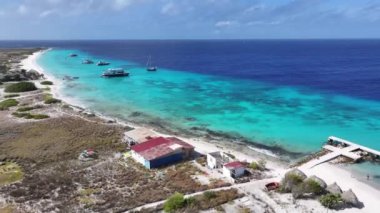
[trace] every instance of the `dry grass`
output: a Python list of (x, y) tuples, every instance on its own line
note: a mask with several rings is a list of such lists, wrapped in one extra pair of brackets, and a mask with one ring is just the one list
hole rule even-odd
[(6, 162), (5, 164), (0, 166), (0, 187), (4, 185), (10, 184), (21, 180), (23, 178), (24, 174), (20, 166), (15, 163), (10, 162)]
[(6, 205), (8, 206), (0, 207), (0, 212), (3, 213), (15, 213), (19, 211), (16, 211), (15, 207), (11, 205)]
[(64, 118), (56, 118), (34, 123), (27, 123), (17, 124), (4, 128), (0, 128), (0, 155), (4, 158), (10, 158), (22, 160), (27, 160), (28, 162), (45, 163), (49, 163), (67, 159), (75, 159), (82, 150), (90, 147), (99, 151), (110, 150), (118, 151), (123, 149), (122, 145), (119, 140), (120, 140), (122, 132), (121, 128), (113, 126), (102, 125), (89, 122), (79, 119), (66, 117)]

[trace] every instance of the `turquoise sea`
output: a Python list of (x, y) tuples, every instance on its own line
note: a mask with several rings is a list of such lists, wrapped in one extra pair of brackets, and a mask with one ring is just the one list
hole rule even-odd
[[(302, 153), (304, 154), (318, 150), (328, 137), (332, 135), (356, 142), (380, 151), (380, 101), (360, 98), (331, 92), (327, 90), (316, 90), (305, 85), (293, 86), (279, 85), (269, 82), (256, 80), (251, 78), (232, 78), (228, 76), (191, 72), (160, 67), (157, 72), (146, 72), (144, 64), (135, 60), (118, 60), (101, 55), (93, 54), (75, 49), (68, 49), (56, 48), (45, 53), (38, 61), (45, 71), (61, 80), (65, 75), (80, 77), (73, 81), (62, 81), (61, 93), (65, 96), (79, 101), (90, 109), (109, 116), (114, 116), (124, 120), (168, 126), (174, 129), (180, 129), (190, 131), (208, 130), (228, 135), (239, 140), (244, 140), (256, 143), (266, 148), (275, 147), (275, 151), (284, 150), (291, 154)], [(97, 61), (103, 59), (111, 62), (111, 67), (126, 67), (130, 73), (130, 77), (108, 79), (100, 77), (101, 73), (108, 67), (80, 64), (85, 57)], [(74, 59), (67, 56), (73, 52), (80, 55)]]

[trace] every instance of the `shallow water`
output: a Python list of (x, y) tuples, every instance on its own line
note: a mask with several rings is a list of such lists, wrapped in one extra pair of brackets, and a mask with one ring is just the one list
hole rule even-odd
[[(270, 146), (279, 146), (287, 151), (305, 153), (318, 150), (329, 135), (334, 135), (380, 150), (380, 144), (377, 140), (380, 136), (380, 102), (375, 100), (368, 100), (329, 93), (324, 90), (319, 90), (298, 86), (283, 86), (255, 80), (186, 72), (161, 68), (156, 72), (147, 72), (143, 66), (131, 61), (110, 59), (107, 60), (112, 63), (112, 67), (128, 67), (131, 77), (108, 79), (99, 77), (106, 67), (80, 64), (83, 58), (90, 58), (96, 61), (101, 58), (97, 55), (93, 55), (77, 50), (55, 49), (44, 54), (38, 62), (47, 72), (61, 79), (64, 75), (79, 76), (79, 80), (71, 81), (64, 81), (61, 91), (63, 95), (78, 100), (91, 109), (95, 110), (108, 115), (130, 120), (147, 119), (157, 119), (161, 122), (169, 124), (175, 127), (191, 130), (192, 126), (225, 133)], [(78, 53), (80, 57), (74, 58), (66, 57), (73, 52)], [(135, 112), (143, 112), (145, 116), (136, 116)]]

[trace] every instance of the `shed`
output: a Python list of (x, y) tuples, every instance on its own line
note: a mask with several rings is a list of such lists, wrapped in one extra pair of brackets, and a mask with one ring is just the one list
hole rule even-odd
[(223, 165), (223, 173), (226, 177), (237, 178), (243, 176), (245, 172), (245, 168), (246, 168), (244, 164), (238, 161), (232, 161), (234, 162), (227, 163)]
[(216, 152), (212, 152), (208, 153), (206, 157), (207, 157), (207, 166), (211, 169), (222, 168), (224, 164), (228, 163), (232, 161), (232, 158), (231, 158), (223, 152), (217, 151)]

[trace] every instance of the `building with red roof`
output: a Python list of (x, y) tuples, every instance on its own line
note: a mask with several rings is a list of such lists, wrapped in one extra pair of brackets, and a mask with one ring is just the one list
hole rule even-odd
[(232, 161), (234, 162), (230, 162), (223, 165), (223, 174), (227, 177), (236, 178), (240, 177), (244, 175), (246, 169), (245, 164), (244, 164), (239, 161)]
[(131, 147), (131, 156), (138, 162), (144, 165), (145, 167), (150, 169), (172, 164), (181, 160), (186, 159), (192, 156), (194, 150), (193, 146), (177, 138), (173, 137), (157, 137)]

